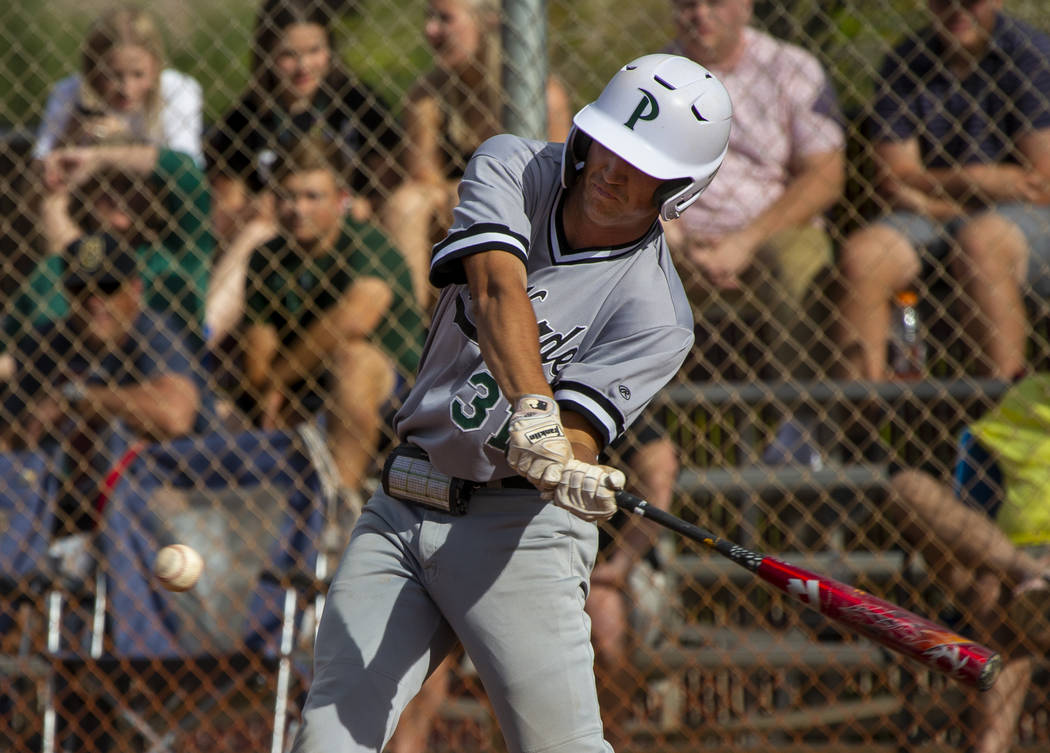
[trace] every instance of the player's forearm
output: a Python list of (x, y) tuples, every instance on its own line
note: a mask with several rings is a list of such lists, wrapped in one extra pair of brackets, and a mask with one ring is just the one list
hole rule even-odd
[(524, 394), (554, 395), (545, 377), (539, 352), (539, 333), (534, 310), (524, 289), (488, 291), (474, 300), (480, 348), (486, 363), (505, 397), (513, 404)]
[(490, 251), (468, 256), (464, 262), (471, 295), (471, 303), (478, 334), (478, 343), (487, 366), (504, 396), (513, 405), (522, 395), (531, 394), (554, 396), (545, 376), (539, 351), (539, 330), (534, 309), (528, 296), (525, 267), (519, 259), (503, 251)]

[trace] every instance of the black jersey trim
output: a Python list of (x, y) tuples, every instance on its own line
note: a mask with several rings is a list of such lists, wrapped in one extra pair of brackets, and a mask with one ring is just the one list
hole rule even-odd
[(606, 446), (610, 445), (616, 437), (610, 436), (610, 427), (603, 419), (608, 418), (594, 413), (589, 406), (564, 394), (556, 393), (555, 397), (562, 411), (570, 411), (578, 414), (586, 420), (598, 431)]
[(519, 258), (523, 263), (527, 263), (529, 243), (527, 238), (510, 230), (507, 226), (495, 223), (477, 223), (466, 229), (451, 234), (434, 246), (432, 253), (431, 268), (429, 277), (432, 284), (439, 288), (449, 284), (461, 284), (467, 281), (459, 260), (472, 254), (490, 250), (500, 250), (508, 252)]
[[(558, 381), (553, 386), (555, 397), (559, 403), (566, 402), (578, 406), (584, 415), (590, 417), (595, 425), (601, 427), (606, 436), (608, 443), (625, 431), (626, 419), (614, 403), (602, 393), (587, 385), (572, 381)], [(579, 396), (574, 400), (573, 395)]]
[(564, 229), (562, 209), (568, 192), (562, 191), (559, 199), (554, 205), (549, 223), (549, 243), (551, 264), (557, 265), (601, 262), (632, 254), (650, 242), (654, 235), (662, 230), (658, 219), (638, 238), (620, 246), (610, 247), (590, 247), (579, 249), (572, 249), (567, 240)]

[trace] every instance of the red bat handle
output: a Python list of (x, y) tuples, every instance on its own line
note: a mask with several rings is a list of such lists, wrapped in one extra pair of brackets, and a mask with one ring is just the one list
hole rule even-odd
[(993, 685), (1001, 668), (1000, 656), (985, 646), (969, 640), (929, 620), (862, 590), (766, 555), (756, 571), (763, 579), (816, 610), (885, 646), (981, 690), (986, 690)]

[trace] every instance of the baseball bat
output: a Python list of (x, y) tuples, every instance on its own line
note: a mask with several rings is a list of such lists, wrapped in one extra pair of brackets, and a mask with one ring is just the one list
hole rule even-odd
[(730, 542), (706, 530), (650, 505), (645, 500), (622, 490), (616, 495), (617, 506), (626, 511), (639, 515), (704, 545), (750, 571), (785, 593), (833, 620), (894, 651), (909, 657), (936, 671), (944, 673), (965, 684), (984, 690), (992, 688), (1002, 666), (999, 654), (984, 646), (961, 636), (925, 618), (855, 587)]

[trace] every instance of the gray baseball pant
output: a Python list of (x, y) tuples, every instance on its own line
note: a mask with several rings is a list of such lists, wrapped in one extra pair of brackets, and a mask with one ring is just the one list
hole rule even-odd
[(379, 753), (392, 734), (402, 710), (459, 638), (474, 664), (494, 708), (510, 753), (611, 753), (612, 748), (604, 741), (595, 684), (589, 620), (583, 608), (597, 548), (597, 528), (525, 490), (477, 490), (465, 516), (452, 516), (393, 499), (379, 489), (365, 507), (331, 585), (316, 642), (314, 675), (294, 753)]

